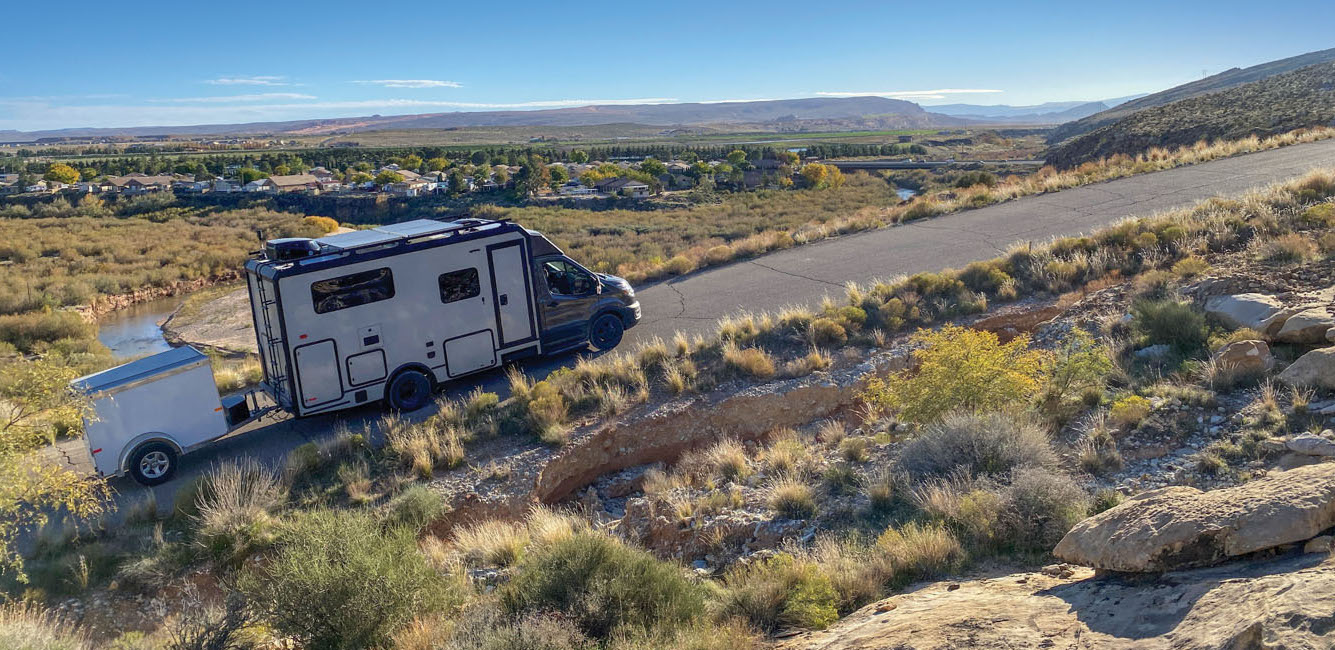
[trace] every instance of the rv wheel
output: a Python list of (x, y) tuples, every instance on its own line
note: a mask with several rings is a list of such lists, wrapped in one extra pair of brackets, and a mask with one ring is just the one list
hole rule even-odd
[(386, 400), (390, 408), (400, 411), (414, 411), (427, 405), (431, 399), (431, 380), (427, 375), (417, 370), (405, 370), (394, 377), (387, 390)]
[(595, 348), (600, 351), (609, 351), (621, 342), (624, 332), (624, 325), (620, 317), (611, 313), (604, 313), (596, 318), (591, 326), (590, 341)]
[(155, 486), (170, 480), (177, 468), (177, 456), (174, 449), (169, 445), (163, 442), (151, 442), (138, 447), (130, 458), (129, 470), (132, 477), (141, 484), (147, 486)]

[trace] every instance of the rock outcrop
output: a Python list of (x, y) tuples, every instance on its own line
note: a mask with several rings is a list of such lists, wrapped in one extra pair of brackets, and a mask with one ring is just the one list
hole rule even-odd
[(1326, 307), (1312, 307), (1294, 314), (1285, 319), (1283, 325), (1274, 336), (1274, 340), (1278, 342), (1313, 345), (1318, 344), (1323, 345), (1327, 343), (1326, 333), (1335, 327), (1335, 319)]
[(1258, 293), (1244, 293), (1246, 294), (1212, 296), (1206, 299), (1204, 307), (1206, 313), (1213, 316), (1230, 328), (1251, 328), (1271, 336), (1283, 326), (1282, 320), (1274, 318), (1285, 312), (1284, 305), (1275, 297)]
[(1016, 574), (983, 579), (935, 583), (870, 604), (824, 631), (808, 633), (780, 641), (780, 650), (877, 650), (897, 648), (921, 650), (1048, 648), (1098, 650), (1257, 650), (1273, 648), (1329, 649), (1335, 641), (1335, 616), (1330, 603), (1335, 602), (1335, 565), (1322, 552), (1258, 562), (1169, 573), (1152, 583), (1095, 577), (1092, 570), (1079, 567), (1055, 571)]
[(1226, 558), (1307, 540), (1335, 524), (1335, 464), (1324, 463), (1273, 474), (1238, 486), (1205, 492), (1190, 487), (1174, 486), (1142, 493), (1111, 509), (1078, 523), (1059, 543), (1052, 553), (1059, 559), (1075, 564), (1120, 572), (1153, 572), (1214, 564)]
[(1335, 346), (1309, 351), (1277, 375), (1277, 379), (1284, 383), (1292, 386), (1307, 387), (1329, 390), (1335, 390)]

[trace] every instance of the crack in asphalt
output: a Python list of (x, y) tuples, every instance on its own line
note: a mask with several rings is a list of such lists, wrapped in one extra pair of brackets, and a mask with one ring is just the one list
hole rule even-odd
[(811, 277), (786, 271), (754, 261), (749, 261), (749, 263), (774, 272), (794, 277), (841, 288), (846, 285), (837, 283), (818, 278)]
[(930, 226), (916, 222), (909, 222), (904, 225), (911, 227), (915, 227), (923, 229), (954, 233), (968, 236), (974, 238), (978, 241), (991, 247), (998, 252), (1002, 254), (1007, 254), (1006, 250), (997, 246), (989, 236), (964, 229), (947, 226)]
[(678, 313), (675, 317), (679, 318), (683, 316), (687, 308), (685, 295), (671, 283), (663, 283), (676, 294), (678, 298), (680, 306), (680, 309)]

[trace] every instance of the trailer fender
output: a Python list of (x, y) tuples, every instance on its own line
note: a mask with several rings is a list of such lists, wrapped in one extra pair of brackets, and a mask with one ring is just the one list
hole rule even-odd
[(122, 448), (118, 460), (117, 466), (120, 472), (128, 471), (127, 462), (135, 450), (145, 443), (154, 442), (163, 442), (171, 446), (178, 457), (186, 453), (181, 445), (169, 435), (161, 432), (148, 432), (140, 435), (133, 439)]
[(412, 371), (416, 371), (424, 375), (430, 383), (429, 391), (432, 395), (438, 390), (440, 383), (434, 371), (424, 364), (416, 362), (410, 362), (397, 367), (393, 372), (389, 374), (384, 384), (385, 404), (392, 404), (390, 393), (390, 389), (393, 385), (396, 379), (405, 372)]

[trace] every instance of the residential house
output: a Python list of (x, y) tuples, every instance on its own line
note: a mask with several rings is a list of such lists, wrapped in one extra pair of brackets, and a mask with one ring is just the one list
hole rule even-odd
[(164, 191), (169, 191), (178, 178), (171, 175), (150, 175), (139, 173), (133, 173), (128, 175), (108, 178), (107, 182), (118, 191), (127, 194), (140, 194), (149, 192)]
[(320, 192), (320, 181), (314, 176), (310, 174), (297, 174), (293, 175), (278, 175), (272, 176), (268, 179), (273, 185), (274, 191), (281, 192), (302, 192), (304, 191), (316, 193)]
[(311, 169), (308, 173), (313, 176), (321, 183), (332, 181), (336, 177), (335, 173), (322, 166)]
[(595, 184), (599, 192), (610, 195), (618, 195), (636, 198), (644, 198), (648, 196), (650, 188), (647, 184), (628, 178), (619, 177), (602, 180)]
[(428, 182), (419, 178), (414, 180), (406, 180), (388, 185), (389, 192), (394, 196), (405, 197), (415, 197), (423, 195), (428, 192)]
[(559, 187), (557, 191), (559, 195), (568, 196), (589, 196), (596, 193), (596, 189), (588, 187), (577, 181), (572, 180)]
[(245, 184), (241, 191), (250, 193), (273, 192), (277, 191), (276, 186), (270, 178), (262, 178)]
[(329, 180), (319, 182), (319, 191), (322, 193), (341, 192), (350, 189), (343, 182), (331, 179)]
[(0, 174), (0, 194), (6, 194), (17, 193), (23, 189), (19, 184), (20, 179), (18, 173), (7, 173), (5, 174)]
[(217, 193), (229, 193), (241, 191), (241, 186), (237, 183), (221, 178), (216, 178), (211, 181), (211, 191)]

